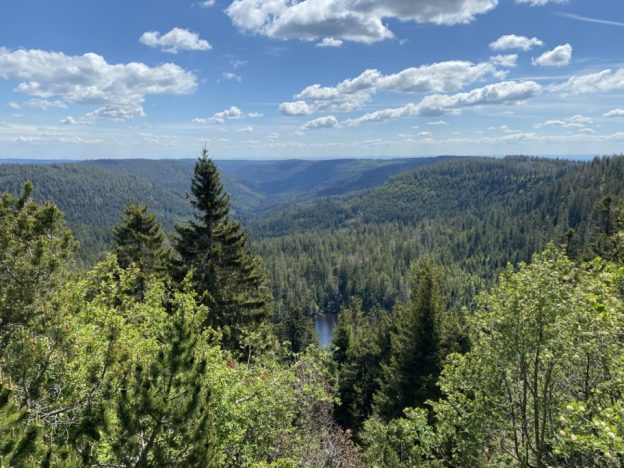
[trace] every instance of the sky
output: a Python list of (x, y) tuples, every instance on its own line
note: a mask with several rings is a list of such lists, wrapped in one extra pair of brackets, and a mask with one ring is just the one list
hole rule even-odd
[(197, 156), (205, 144), (216, 158), (269, 158), (394, 157), (436, 155), (581, 155), (624, 153), (624, 3), (620, 0), (288, 0), (21, 0), (0, 2), (0, 158), (185, 158)]

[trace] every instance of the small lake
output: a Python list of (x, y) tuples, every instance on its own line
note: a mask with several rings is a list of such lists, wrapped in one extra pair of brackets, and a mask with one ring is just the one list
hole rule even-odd
[(336, 320), (336, 317), (333, 315), (328, 315), (324, 316), (319, 316), (314, 319), (314, 325), (320, 346), (329, 346), (331, 343)]

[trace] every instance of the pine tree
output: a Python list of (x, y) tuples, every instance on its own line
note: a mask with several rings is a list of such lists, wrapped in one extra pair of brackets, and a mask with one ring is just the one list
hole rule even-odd
[(440, 395), (436, 383), (441, 370), (444, 344), (442, 342), (442, 321), (445, 314), (443, 293), (441, 283), (441, 272), (430, 259), (424, 259), (415, 264), (412, 269), (411, 297), (409, 303), (396, 311), (395, 330), (391, 336), (391, 356), (389, 362), (382, 367), (381, 387), (375, 396), (375, 409), (379, 415), (388, 420), (400, 416), (405, 407), (422, 406), (429, 399), (436, 399)]
[(261, 268), (258, 258), (251, 254), (247, 247), (247, 234), (239, 223), (230, 219), (230, 205), (228, 196), (224, 193), (216, 165), (209, 157), (205, 147), (201, 156), (196, 163), (189, 197), (195, 212), (194, 219), (186, 225), (176, 226), (177, 236), (174, 245), (180, 259), (174, 264), (174, 276), (179, 280), (192, 270), (194, 286), (197, 292), (203, 295), (203, 300), (210, 310), (206, 323), (223, 331), (223, 344), (230, 349), (236, 349), (240, 347), (244, 329), (268, 319), (267, 303), (268, 299), (265, 275)]
[(26, 466), (42, 460), (41, 427), (34, 424), (28, 424), (28, 411), (24, 408), (18, 408), (13, 401), (11, 390), (2, 384), (0, 378), (0, 466)]

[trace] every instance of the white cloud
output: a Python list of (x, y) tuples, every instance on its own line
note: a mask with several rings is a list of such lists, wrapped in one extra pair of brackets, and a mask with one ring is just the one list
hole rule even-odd
[(427, 124), (431, 126), (440, 126), (447, 125), (449, 124), (445, 121), (443, 120), (439, 120), (437, 121), (429, 121)]
[(291, 116), (295, 116), (308, 115), (312, 113), (313, 109), (304, 101), (296, 101), (294, 102), (285, 102), (279, 105), (279, 109), (283, 114)]
[(517, 62), (518, 56), (517, 54), (510, 54), (508, 55), (498, 55), (490, 57), (490, 61), (495, 65), (507, 68), (512, 68), (517, 66)]
[(245, 133), (253, 132), (254, 130), (252, 126), (247, 126), (242, 128), (241, 128), (236, 131), (241, 132), (247, 132)]
[(347, 120), (347, 124), (353, 126), (368, 122), (378, 122), (408, 117), (440, 115), (460, 112), (462, 108), (478, 106), (517, 103), (529, 99), (537, 95), (542, 91), (542, 87), (533, 81), (518, 82), (508, 81), (489, 85), (466, 92), (452, 95), (431, 95), (424, 98), (418, 103), (409, 103), (401, 107), (385, 109), (366, 114), (355, 119)]
[(39, 99), (58, 100), (66, 105), (79, 104), (99, 106), (96, 110), (89, 114), (91, 118), (112, 118), (113, 120), (144, 115), (142, 104), (147, 94), (188, 94), (196, 90), (197, 84), (196, 76), (174, 64), (168, 63), (154, 67), (150, 67), (142, 63), (110, 64), (97, 54), (89, 53), (79, 56), (69, 56), (62, 53), (37, 50), (20, 50), (12, 51), (0, 46), (0, 77), (4, 79), (18, 81), (17, 91)]
[(616, 109), (614, 109), (604, 114), (603, 113), (603, 117), (609, 118), (618, 117), (624, 117), (624, 109), (620, 108)]
[(593, 124), (593, 119), (580, 115), (574, 115), (574, 116), (560, 120), (548, 120), (542, 123), (536, 125), (536, 128), (547, 127), (579, 128), (582, 128)]
[(32, 108), (36, 108), (41, 110), (56, 109), (66, 109), (68, 106), (63, 102), (59, 100), (50, 101), (45, 99), (30, 99), (24, 103), (24, 106)]
[(221, 75), (222, 78), (226, 80), (241, 82), (242, 80), (241, 76), (231, 72), (223, 72)]
[(72, 116), (67, 116), (67, 117), (62, 119), (59, 121), (61, 124), (70, 125), (74, 125), (78, 123)]
[(180, 50), (186, 50), (203, 51), (213, 49), (208, 41), (201, 39), (198, 34), (182, 28), (175, 27), (170, 31), (163, 35), (159, 31), (146, 32), (140, 37), (139, 42), (150, 47), (158, 47), (162, 51), (175, 54)]
[(315, 129), (337, 128), (339, 125), (338, 121), (335, 116), (323, 116), (308, 122), (301, 126), (301, 130)]
[(613, 72), (610, 68), (596, 73), (592, 73), (583, 75), (573, 76), (563, 83), (549, 87), (551, 91), (558, 91), (567, 94), (586, 94), (606, 92), (624, 89), (624, 67)]
[(316, 47), (339, 47), (343, 45), (343, 41), (338, 39), (330, 38), (326, 37), (320, 42), (316, 44)]
[[(375, 69), (367, 69), (358, 76), (344, 80), (333, 87), (325, 87), (318, 84), (310, 85), (294, 96), (299, 100), (294, 103), (284, 103), (280, 106), (280, 110), (287, 115), (306, 115), (318, 110), (332, 112), (352, 112), (360, 109), (379, 91), (385, 91), (407, 93), (422, 93), (429, 92), (444, 93), (457, 91), (470, 84), (487, 76), (504, 77), (506, 73), (497, 70), (495, 66), (487, 62), (475, 64), (467, 61), (446, 61), (418, 67), (411, 67), (394, 74), (385, 75)], [(301, 113), (295, 113), (294, 109), (298, 109)]]
[(523, 4), (528, 4), (531, 6), (543, 6), (550, 3), (559, 4), (563, 4), (568, 2), (568, 0), (516, 0), (516, 3)]
[(257, 118), (264, 115), (261, 113), (255, 112), (249, 113), (245, 113), (235, 106), (231, 106), (231, 107), (220, 112), (215, 113), (211, 117), (207, 118), (203, 118), (199, 117), (193, 118), (191, 122), (196, 124), (219, 123), (224, 123), (228, 120), (236, 120), (244, 118)]
[(624, 22), (618, 21), (608, 20), (597, 18), (588, 17), (575, 14), (567, 13), (559, 13), (559, 15), (565, 17), (579, 21), (592, 23), (613, 26), (624, 27)]
[(7, 106), (12, 109), (17, 110), (21, 108), (21, 105), (16, 102), (12, 101), (9, 101), (11, 102), (8, 102)]
[(242, 111), (236, 106), (231, 106), (230, 108), (220, 112), (215, 113), (209, 120), (215, 122), (222, 123), (226, 121), (224, 120), (238, 119), (242, 118), (244, 115)]
[(537, 58), (532, 60), (534, 65), (548, 67), (560, 67), (568, 65), (570, 63), (572, 56), (572, 47), (569, 43), (555, 47), (553, 50), (545, 52)]
[(423, 138), (430, 138), (432, 137), (432, 133), (427, 131), (422, 131), (417, 134), (418, 137)]
[(544, 45), (543, 41), (542, 41), (536, 37), (530, 38), (524, 36), (520, 36), (513, 34), (502, 36), (490, 44), (490, 48), (493, 50), (510, 50), (515, 49), (524, 51), (528, 51), (535, 47), (540, 47)]
[(280, 0), (234, 0), (226, 11), (236, 27), (271, 37), (286, 39), (309, 39), (330, 38), (370, 43), (394, 37), (383, 20), (387, 19), (449, 25), (467, 23), (473, 20), (476, 15), (485, 13), (496, 7), (498, 0), (439, 0), (434, 2), (430, 0), (304, 0), (300, 1)]
[(200, 2), (200, 6), (204, 8), (208, 8), (213, 6), (216, 4), (216, 0), (204, 0)]

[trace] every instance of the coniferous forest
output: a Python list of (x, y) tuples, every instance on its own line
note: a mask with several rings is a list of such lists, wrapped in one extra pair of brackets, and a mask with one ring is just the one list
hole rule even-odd
[[(624, 456), (624, 157), (605, 157), (583, 162), (515, 156), (504, 158), (425, 158), (421, 160), (365, 160), (254, 162), (213, 161), (205, 148), (197, 161), (92, 161), (64, 164), (0, 165), (0, 339), (0, 466), (129, 466), (334, 467), (623, 466)], [(321, 315), (336, 319), (330, 346), (318, 345), (313, 321)]]

